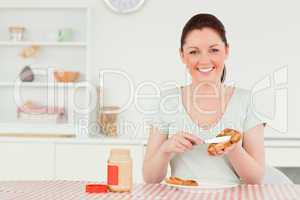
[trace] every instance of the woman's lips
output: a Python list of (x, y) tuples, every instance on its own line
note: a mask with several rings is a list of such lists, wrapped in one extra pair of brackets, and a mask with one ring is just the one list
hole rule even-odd
[(196, 70), (201, 73), (204, 74), (208, 74), (215, 69), (215, 67), (203, 68), (198, 68), (197, 66)]

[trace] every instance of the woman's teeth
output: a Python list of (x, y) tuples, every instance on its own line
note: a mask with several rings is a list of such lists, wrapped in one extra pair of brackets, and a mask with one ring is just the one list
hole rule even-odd
[(208, 68), (200, 68), (202, 69), (198, 68), (196, 69), (199, 71), (205, 73), (212, 71), (214, 68), (215, 67), (212, 67)]

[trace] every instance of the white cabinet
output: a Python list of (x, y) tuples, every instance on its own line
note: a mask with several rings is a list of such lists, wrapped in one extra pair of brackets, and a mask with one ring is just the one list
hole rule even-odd
[(92, 181), (101, 181), (106, 182), (107, 176), (107, 160), (109, 156), (111, 148), (126, 148), (130, 149), (131, 155), (133, 162), (133, 179), (135, 183), (142, 182), (142, 168), (144, 153), (144, 143), (137, 141), (127, 141), (115, 139), (88, 139), (84, 140), (76, 139), (34, 139), (0, 138), (0, 155), (1, 159), (0, 168), (0, 180), (69, 180)]
[(143, 152), (143, 145), (99, 145), (95, 144), (91, 145), (85, 144), (57, 144), (56, 149), (55, 179), (72, 180), (81, 180), (98, 181), (102, 181), (106, 182), (107, 174), (107, 161), (111, 148), (126, 148), (130, 149), (133, 162), (133, 176), (134, 182), (142, 182), (142, 174)]
[(0, 180), (47, 180), (52, 179), (54, 173), (53, 169), (54, 163), (54, 144), (44, 143), (11, 143), (0, 143), (0, 155), (1, 159), (0, 170)]
[(300, 167), (300, 156), (299, 158), (300, 152), (300, 148), (286, 147), (269, 147), (267, 148), (266, 149), (266, 161), (269, 165), (279, 167)]
[(103, 179), (103, 175), (105, 172), (105, 167), (104, 163), (106, 158), (104, 154), (104, 148), (100, 145), (82, 145), (67, 144), (63, 145), (56, 145), (56, 154), (55, 175), (55, 179), (70, 180), (90, 180), (94, 181)]

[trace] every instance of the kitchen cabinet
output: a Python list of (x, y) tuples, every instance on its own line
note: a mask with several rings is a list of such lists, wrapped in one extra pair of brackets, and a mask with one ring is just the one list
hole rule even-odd
[(266, 148), (266, 161), (267, 161), (269, 165), (279, 167), (300, 167), (300, 156), (299, 158), (300, 152), (300, 148), (288, 147), (268, 147), (270, 148)]
[(129, 148), (133, 162), (133, 176), (134, 182), (138, 183), (143, 181), (142, 175), (142, 171), (144, 143), (139, 140), (107, 139), (88, 139), (65, 138), (67, 139), (35, 138), (24, 139), (7, 137), (8, 138), (0, 137), (0, 154), (1, 158), (0, 173), (0, 180), (53, 180), (102, 181), (106, 182), (107, 174), (106, 163), (110, 153), (110, 149), (115, 148)]
[(133, 174), (135, 182), (142, 182), (143, 145), (100, 145), (94, 144), (90, 145), (84, 144), (57, 144), (56, 149), (55, 179), (72, 180), (80, 180), (103, 181), (107, 181), (107, 160), (110, 153), (110, 149), (115, 148), (126, 148), (130, 149), (131, 155), (133, 162)]
[(13, 142), (15, 143), (7, 142), (1, 143), (0, 144), (0, 156), (1, 160), (0, 167), (0, 180), (47, 180), (51, 179), (54, 175), (53, 167), (55, 162), (54, 149), (54, 144), (48, 143), (25, 143)]

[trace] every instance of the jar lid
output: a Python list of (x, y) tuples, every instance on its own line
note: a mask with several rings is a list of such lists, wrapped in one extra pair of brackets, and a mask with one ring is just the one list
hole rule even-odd
[(9, 31), (14, 32), (14, 31), (18, 32), (22, 32), (25, 31), (25, 27), (19, 26), (10, 26), (9, 29)]
[(107, 193), (108, 191), (108, 186), (104, 184), (87, 184), (85, 190), (86, 188), (86, 192), (89, 193)]
[(119, 111), (120, 107), (116, 106), (103, 106), (105, 107), (101, 107), (100, 110), (102, 113), (119, 113)]
[(129, 149), (115, 148), (114, 148), (110, 150), (111, 154), (111, 155), (118, 156), (129, 156), (130, 154), (130, 150)]

